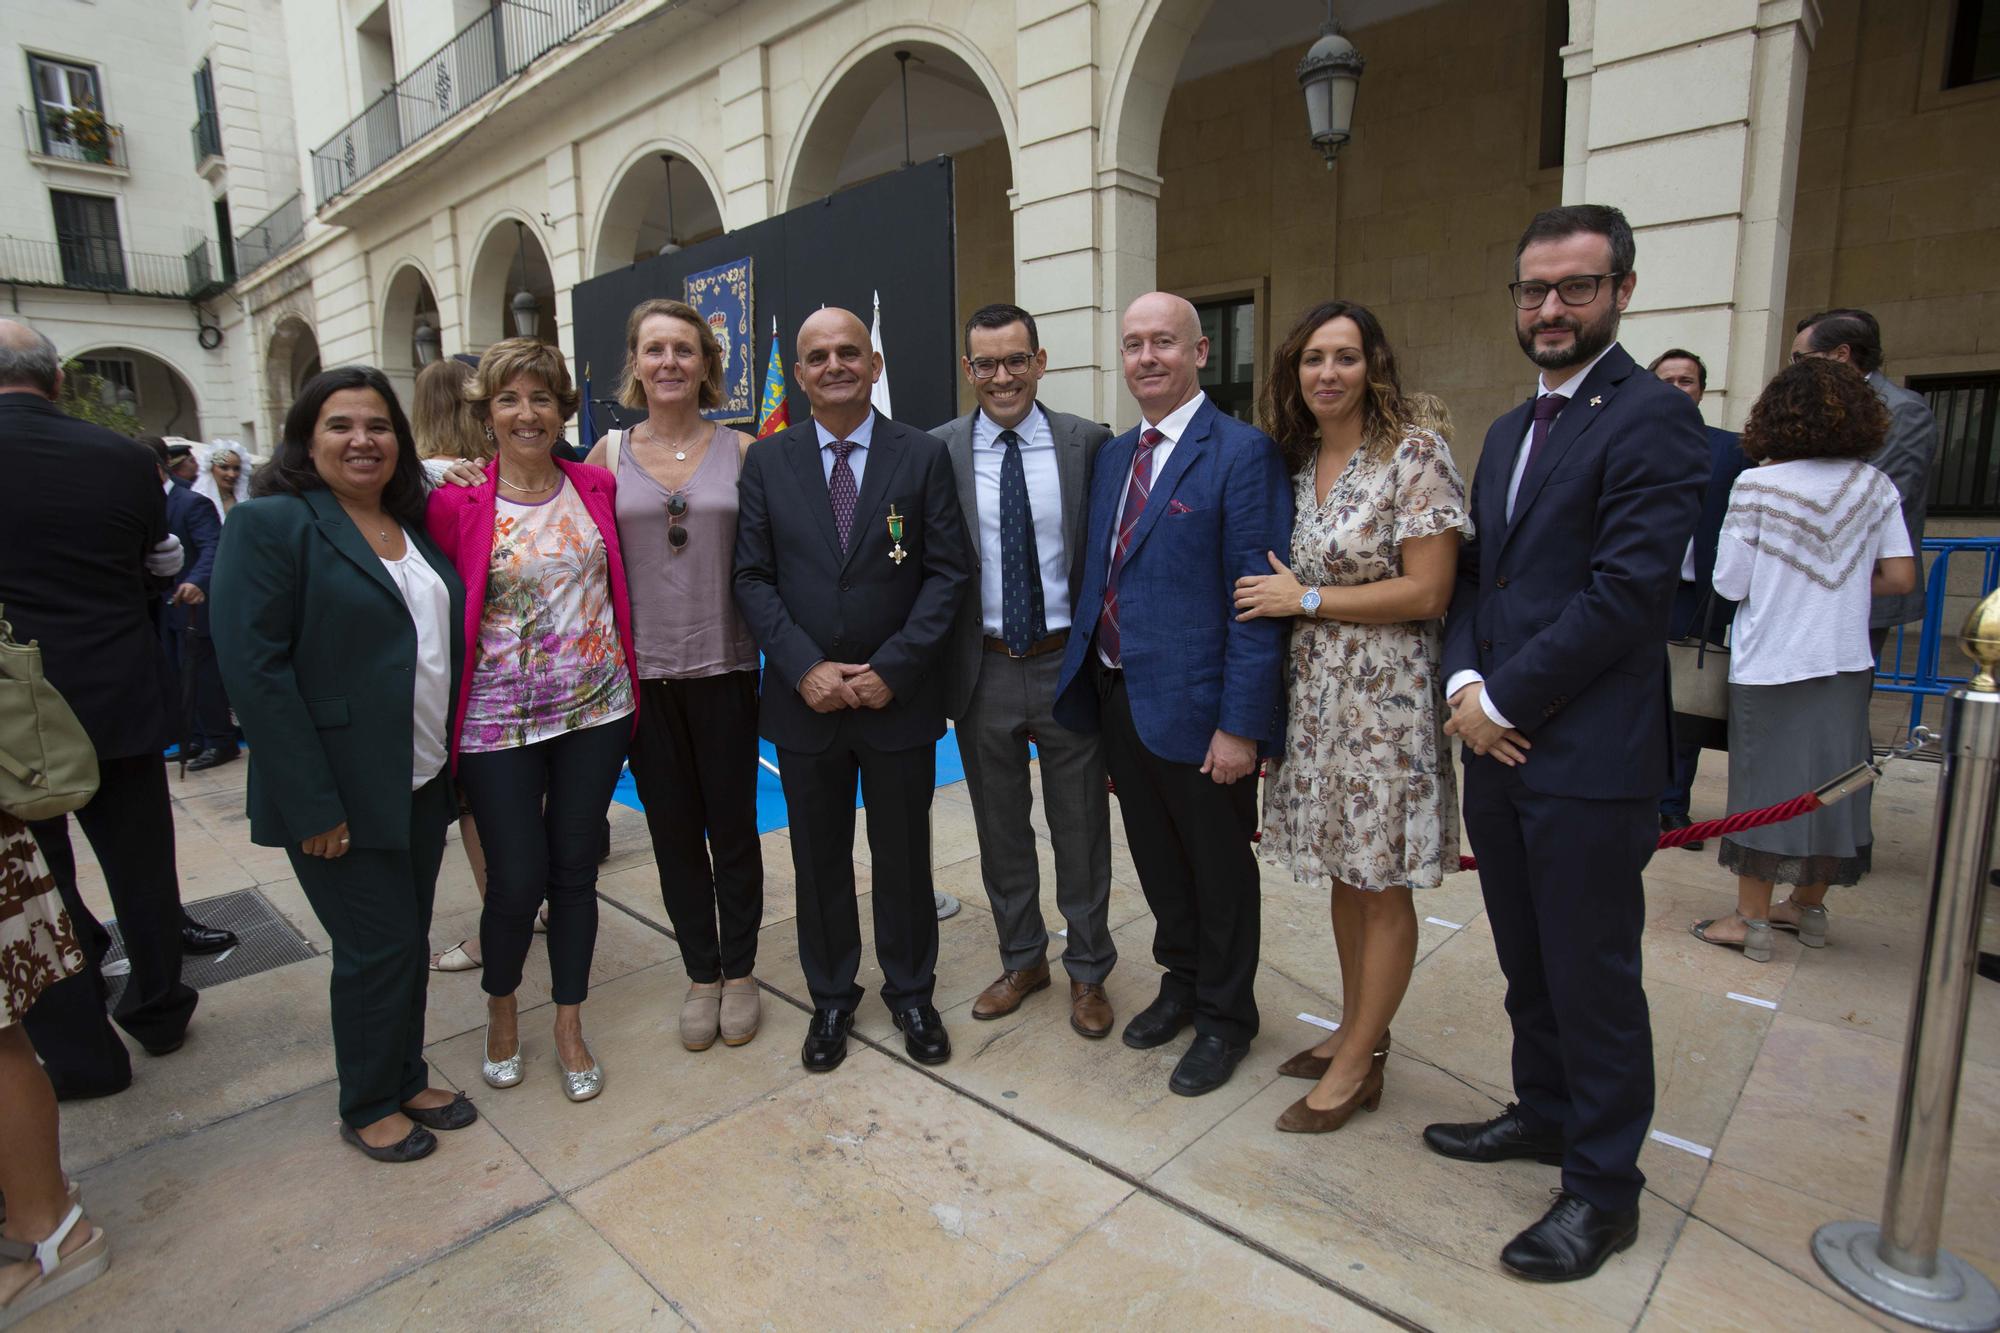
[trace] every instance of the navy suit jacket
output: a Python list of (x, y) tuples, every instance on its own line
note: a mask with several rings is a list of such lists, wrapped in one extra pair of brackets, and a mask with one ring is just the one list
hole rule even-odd
[(1522, 479), (1511, 523), (1505, 513), (1509, 480), (1531, 419), (1531, 401), (1498, 418), (1487, 434), (1470, 493), (1478, 535), (1461, 547), (1457, 585), (1444, 632), (1445, 679), (1466, 668), (1482, 673), (1488, 698), (1533, 744), (1519, 775), (1529, 790), (1546, 795), (1608, 799), (1656, 798), (1670, 778), (1670, 714), (1664, 642), (1670, 605), (1710, 472), (1704, 427), (1690, 398), (1639, 369), (1622, 347), (1614, 345), (1579, 385)]
[[(165, 581), (168, 595), (182, 583), (192, 583), (207, 594), (221, 532), (221, 520), (215, 505), (204, 496), (188, 487), (175, 486), (164, 492), (168, 531), (180, 540), (185, 558), (182, 571)], [(176, 631), (189, 627), (191, 607), (169, 605), (166, 609), (169, 626)]]
[(1720, 532), (1735, 479), (1754, 464), (1741, 449), (1739, 434), (1707, 426), (1710, 473), (1693, 539), (1696, 580), (1692, 583), (1681, 582), (1676, 591), (1669, 626), (1670, 638), (1684, 638), (1702, 633), (1705, 623), (1710, 640), (1720, 645), (1736, 611), (1738, 603), (1717, 597), (1711, 613), (1703, 614), (1703, 602), (1710, 596)]
[[(1122, 664), (1138, 736), (1151, 753), (1173, 762), (1201, 764), (1217, 729), (1254, 740), (1266, 756), (1281, 744), (1284, 724), (1284, 658), (1287, 623), (1277, 619), (1235, 620), (1234, 583), (1242, 575), (1270, 573), (1267, 552), (1289, 553), (1293, 520), (1291, 483), (1272, 439), (1204, 402), (1156, 475), (1122, 567), (1118, 593)], [(1099, 699), (1088, 670), (1105, 595), (1114, 525), (1129, 478), (1139, 433), (1137, 427), (1103, 445), (1092, 476), (1083, 574), (1054, 707), (1055, 719), (1074, 731), (1099, 730)]]

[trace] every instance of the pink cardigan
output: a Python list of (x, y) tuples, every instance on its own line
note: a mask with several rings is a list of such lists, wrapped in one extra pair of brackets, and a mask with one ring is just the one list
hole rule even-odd
[[(430, 535), (453, 564), (465, 585), (464, 612), (465, 659), (457, 698), (450, 724), (450, 741), (454, 772), (465, 714), (477, 660), (493, 540), (497, 486), (497, 462), (487, 464), (485, 483), (467, 488), (444, 483), (432, 491), (427, 502), (426, 525)], [(639, 682), (631, 636), (629, 596), (615, 518), (615, 479), (607, 469), (552, 458), (571, 483), (605, 542), (615, 624), (631, 681), (634, 705), (633, 725), (636, 732)]]

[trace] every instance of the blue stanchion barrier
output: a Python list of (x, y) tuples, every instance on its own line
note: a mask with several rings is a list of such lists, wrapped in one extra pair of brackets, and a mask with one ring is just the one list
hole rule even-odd
[(1944, 622), (1949, 573), (1954, 558), (1981, 561), (1978, 596), (1989, 594), (2000, 584), (2000, 537), (1987, 538), (1925, 538), (1921, 544), (1924, 553), (1932, 557), (1926, 583), (1926, 607), (1913, 652), (1909, 646), (1909, 625), (1895, 627), (1885, 642), (1874, 684), (1876, 691), (1911, 695), (1910, 728), (1920, 725), (1926, 698), (1944, 695), (1967, 680), (1967, 676), (1944, 676), (1940, 670), (1947, 633), (1956, 633), (1956, 627), (1947, 628)]

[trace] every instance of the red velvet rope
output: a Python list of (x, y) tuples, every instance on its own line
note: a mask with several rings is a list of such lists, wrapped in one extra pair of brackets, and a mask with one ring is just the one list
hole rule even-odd
[[(1816, 793), (1808, 792), (1782, 803), (1761, 809), (1741, 812), (1718, 819), (1705, 821), (1662, 833), (1656, 845), (1662, 849), (1681, 847), (1687, 843), (1761, 826), (1783, 822), (1822, 808), (1823, 803)], [(1460, 870), (1475, 870), (1478, 864), (1473, 856), (1460, 856)]]

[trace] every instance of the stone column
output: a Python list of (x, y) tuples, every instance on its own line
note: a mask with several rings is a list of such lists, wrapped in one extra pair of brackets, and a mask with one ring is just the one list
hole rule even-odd
[(548, 207), (545, 214), (549, 232), (549, 263), (552, 275), (559, 346), (574, 351), (573, 287), (584, 279), (584, 236), (581, 167), (577, 145), (569, 142), (545, 158)]
[(718, 95), (722, 110), (723, 156), (720, 167), (722, 198), (718, 201), (725, 229), (733, 230), (770, 217), (774, 212), (775, 173), (772, 163), (768, 87), (767, 48), (759, 44), (724, 62), (717, 71)]
[(1645, 0), (1572, 0), (1572, 43), (1563, 50), (1569, 93), (1563, 200), (1612, 204), (1624, 209), (1636, 232), (1639, 281), (1620, 339), (1642, 362), (1668, 346), (1683, 346), (1703, 357), (1710, 370), (1703, 415), (1714, 424), (1739, 427), (1760, 388), (1783, 357), (1782, 313), (1807, 65), (1820, 20), (1818, 0), (1714, 0), (1668, 7)]
[(467, 317), (464, 298), (464, 276), (461, 267), (454, 209), (446, 208), (431, 217), (431, 272), (434, 282), (433, 294), (437, 303), (441, 354), (447, 356), (468, 350)]

